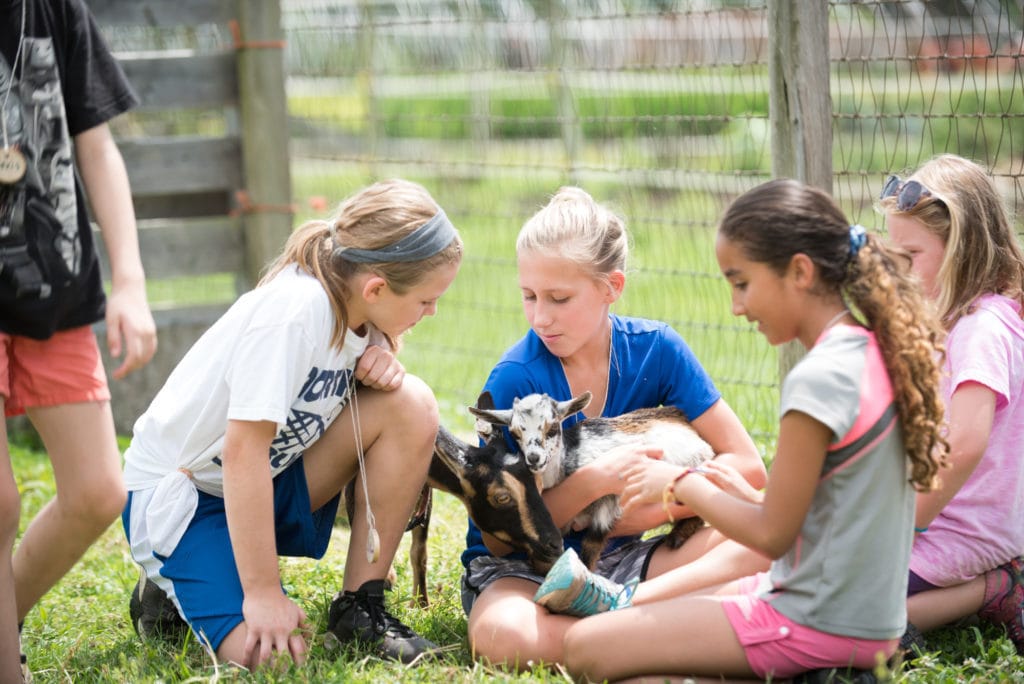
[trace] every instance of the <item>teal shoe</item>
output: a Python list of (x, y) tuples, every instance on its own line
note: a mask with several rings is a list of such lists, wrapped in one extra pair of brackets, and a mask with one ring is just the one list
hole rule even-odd
[(563, 553), (551, 568), (534, 597), (534, 602), (545, 607), (551, 612), (577, 617), (585, 617), (630, 606), (639, 579), (633, 579), (623, 585), (591, 572), (580, 560), (574, 550), (570, 548)]

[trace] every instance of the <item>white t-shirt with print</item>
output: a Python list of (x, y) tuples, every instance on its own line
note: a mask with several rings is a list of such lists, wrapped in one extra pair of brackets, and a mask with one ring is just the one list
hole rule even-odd
[(168, 378), (146, 412), (136, 422), (132, 441), (125, 454), (125, 480), (129, 491), (158, 487), (150, 506), (160, 512), (148, 517), (159, 527), (172, 529), (163, 548), (174, 548), (194, 510), (194, 503), (183, 504), (173, 499), (189, 496), (192, 486), (212, 495), (223, 496), (222, 450), (228, 420), (272, 421), (278, 426), (268, 457), (273, 475), (280, 473), (322, 436), (347, 403), (347, 391), (355, 364), (371, 340), (378, 341), (377, 331), (361, 337), (349, 330), (342, 350), (331, 346), (334, 317), (327, 294), (317, 279), (291, 267), (266, 284), (245, 294), (196, 342)]

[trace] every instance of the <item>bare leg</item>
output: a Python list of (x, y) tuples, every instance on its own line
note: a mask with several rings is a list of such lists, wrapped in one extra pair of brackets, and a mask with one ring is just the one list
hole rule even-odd
[(219, 646), (216, 653), (219, 660), (223, 663), (232, 663), (238, 665), (245, 666), (243, 657), (245, 641), (247, 636), (247, 630), (245, 622), (242, 622), (228, 633)]
[[(14, 542), (17, 535), (20, 512), (20, 499), (13, 473), (10, 456), (7, 445), (7, 430), (5, 422), (1, 427), (3, 448), (0, 457), (0, 682), (18, 682), (21, 678), (18, 632), (17, 626), (18, 621), (15, 597), (15, 588), (12, 565), (12, 554)], [(0, 410), (4, 409), (4, 399), (0, 395)]]
[(634, 606), (682, 595), (768, 570), (770, 563), (768, 558), (740, 544), (728, 539), (712, 528), (704, 528), (692, 537), (680, 548), (673, 550), (664, 545), (659, 546), (652, 557), (648, 572), (648, 579), (639, 585), (633, 598)]
[[(247, 628), (246, 623), (242, 622), (231, 631), (223, 640), (217, 650), (217, 657), (222, 662), (228, 662), (245, 667), (246, 665), (243, 659), (245, 642), (247, 635)], [(290, 653), (274, 650), (268, 660), (258, 668), (263, 670), (270, 669), (285, 668), (294, 661)], [(299, 642), (291, 646), (293, 652), (300, 652), (301, 654), (294, 662), (300, 666), (305, 663), (308, 647), (305, 641), (305, 635), (295, 634), (290, 637), (290, 642)]]
[[(469, 640), (475, 656), (495, 664), (518, 669), (527, 669), (540, 663), (563, 663), (565, 658), (561, 637), (578, 619), (550, 613), (532, 601), (537, 588), (535, 583), (515, 578), (504, 578), (492, 584), (477, 598), (469, 617)], [(692, 536), (680, 549), (672, 550), (663, 545), (655, 552), (648, 570), (649, 579), (639, 585), (633, 599), (634, 606), (693, 592), (708, 593), (716, 592), (735, 593), (734, 580), (768, 568), (768, 559), (726, 538), (709, 527)]]
[[(351, 534), (345, 567), (343, 589), (355, 591), (366, 581), (385, 578), (426, 478), (438, 425), (438, 411), (432, 392), (419, 378), (407, 374), (400, 389), (388, 392), (359, 388), (356, 399), (360, 421), (370, 502), (381, 544), (379, 561), (372, 564), (367, 560), (366, 543), (369, 530), (362, 479), (358, 476), (355, 487), (354, 519), (350, 521)], [(334, 422), (325, 434), (303, 457), (313, 511), (319, 508), (339, 492), (358, 471), (350, 405)]]
[(925, 632), (977, 613), (983, 607), (985, 584), (984, 575), (962, 584), (921, 592), (907, 599), (908, 618), (920, 631)]
[[(407, 374), (400, 389), (388, 392), (358, 388), (356, 401), (371, 504), (381, 544), (380, 559), (371, 565), (366, 556), (368, 526), (352, 421), (352, 405), (346, 407), (320, 439), (305, 452), (302, 458), (312, 510), (319, 509), (340, 492), (352, 477), (356, 477), (354, 514), (350, 524), (351, 533), (342, 588), (353, 591), (369, 580), (385, 578), (426, 477), (438, 424), (438, 412), (432, 392), (419, 378)], [(244, 621), (230, 632), (217, 649), (218, 657), (225, 661), (240, 662), (247, 633)]]
[(18, 621), (22, 620), (36, 603), (81, 557), (93, 542), (103, 533), (122, 511), (126, 497), (113, 421), (108, 402), (84, 402), (51, 407), (29, 409), (29, 417), (39, 433), (52, 463), (57, 493), (30, 523), (13, 557), (13, 568), (16, 591)]
[(468, 635), (471, 649), (475, 657), (495, 665), (518, 670), (527, 670), (538, 665), (564, 662), (562, 646), (564, 634), (579, 619), (553, 614), (533, 601), (538, 585), (531, 581), (507, 576), (496, 581), (485, 589), (475, 601), (468, 620)]
[(723, 675), (729, 677), (753, 677), (745, 653), (726, 616), (719, 597), (682, 597), (600, 614), (577, 622), (567, 630), (564, 641), (565, 661), (568, 670), (573, 676), (597, 682), (664, 673), (671, 675)]

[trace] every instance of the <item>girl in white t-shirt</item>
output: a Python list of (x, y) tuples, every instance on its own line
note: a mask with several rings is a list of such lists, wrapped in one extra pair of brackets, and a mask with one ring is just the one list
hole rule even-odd
[[(947, 153), (928, 161), (906, 180), (892, 175), (882, 191), (880, 203), (892, 241), (910, 252), (914, 269), (948, 332), (943, 390), (947, 405), (951, 468), (942, 473), (940, 488), (917, 497), (916, 536), (912, 554), (908, 606), (910, 623), (922, 632), (975, 613), (1006, 627), (1018, 651), (1024, 652), (1024, 588), (1022, 584), (1024, 532), (1019, 513), (1024, 505), (1024, 461), (1019, 444), (1024, 431), (1024, 255), (994, 181), (977, 163)], [(915, 629), (908, 628), (907, 645)]]
[(342, 488), (355, 477), (355, 504), (343, 587), (331, 604), (327, 628), (344, 643), (357, 640), (374, 644), (377, 655), (408, 661), (435, 647), (385, 611), (383, 600), (384, 579), (426, 476), (439, 421), (433, 392), (394, 358), (400, 336), (435, 308), (457, 273), (463, 245), (454, 227), (423, 186), (394, 179), (369, 186), (343, 202), (332, 217), (299, 226), (257, 287), (244, 295), (195, 343), (134, 427), (134, 436), (125, 456), (125, 475), (130, 497), (122, 518), (133, 556), (144, 572), (131, 604), (132, 619), (140, 633), (176, 622), (175, 613), (165, 614), (169, 603), (219, 658), (253, 668), (285, 654), (298, 663), (305, 661), (307, 621), (304, 611), (282, 591), (278, 555), (320, 557), (326, 552)]

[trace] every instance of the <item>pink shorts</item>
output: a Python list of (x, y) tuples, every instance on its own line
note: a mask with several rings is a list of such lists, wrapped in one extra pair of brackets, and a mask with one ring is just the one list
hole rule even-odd
[(58, 332), (45, 341), (0, 332), (0, 394), (4, 399), (5, 416), (10, 417), (24, 413), (26, 408), (51, 406), (94, 401), (109, 401), (110, 393), (96, 337), (90, 325)]
[(789, 678), (799, 673), (822, 668), (836, 668), (872, 669), (876, 666), (878, 653), (886, 660), (896, 649), (899, 639), (881, 640), (860, 639), (831, 634), (800, 625), (781, 614), (767, 602), (755, 596), (759, 582), (766, 572), (740, 580), (740, 594), (724, 598), (723, 606), (727, 617), (745, 651), (749, 665), (755, 674), (763, 678)]

